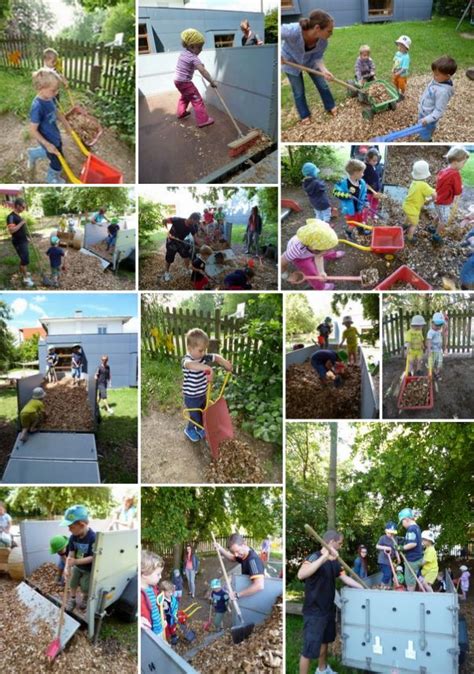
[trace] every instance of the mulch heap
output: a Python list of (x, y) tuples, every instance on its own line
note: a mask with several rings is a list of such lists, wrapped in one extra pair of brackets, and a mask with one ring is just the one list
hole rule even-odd
[(198, 653), (189, 663), (198, 671), (203, 673), (212, 672), (214, 674), (232, 674), (236, 672), (244, 672), (250, 674), (262, 674), (269, 671), (275, 672), (283, 672), (283, 624), (282, 603), (280, 599), (273, 607), (270, 615), (266, 621), (256, 626), (249, 638), (236, 645), (232, 642), (230, 630), (225, 630), (225, 634)]
[(321, 382), (318, 375), (312, 366), (309, 359), (302, 364), (290, 365), (286, 371), (286, 417), (293, 419), (347, 419), (360, 417), (361, 391), (361, 374), (359, 365), (347, 367), (347, 377), (338, 389), (332, 384), (326, 385)]
[(61, 586), (57, 583), (58, 573), (58, 567), (52, 562), (48, 562), (39, 566), (31, 575), (28, 580), (34, 587), (39, 589), (43, 594), (58, 595), (58, 590), (61, 591)]
[(5, 636), (2, 651), (2, 671), (23, 674), (33, 671), (43, 674), (48, 674), (53, 670), (59, 674), (69, 674), (73, 672), (110, 672), (118, 674), (136, 674), (137, 662), (122, 648), (114, 648), (111, 653), (106, 642), (101, 646), (94, 647), (83, 632), (77, 631), (64, 650), (55, 658), (53, 666), (49, 662), (45, 653), (48, 646), (56, 636), (57, 624), (52, 624), (37, 619), (34, 624), (35, 632), (31, 628), (28, 620), (29, 608), (18, 601), (16, 589), (12, 584), (1, 584), (0, 589), (0, 623)]
[(93, 413), (90, 406), (85, 385), (73, 386), (73, 380), (67, 376), (56, 383), (49, 383), (43, 382), (42, 386), (47, 393), (44, 399), (45, 409), (45, 417), (41, 427), (42, 431), (94, 432), (94, 422)]
[[(372, 120), (365, 120), (362, 116), (363, 107), (356, 98), (348, 98), (337, 106), (337, 113), (335, 117), (325, 114), (320, 103), (314, 108), (310, 124), (302, 125), (298, 123), (299, 118), (291, 102), (291, 110), (282, 110), (282, 127), (290, 123), (296, 124), (292, 128), (282, 129), (281, 138), (283, 142), (358, 142), (362, 139), (370, 139), (415, 125), (418, 119), (418, 104), (421, 93), (432, 79), (429, 75), (418, 75), (409, 78), (406, 98), (397, 104), (396, 110), (377, 113)], [(445, 114), (439, 123), (433, 137), (434, 142), (466, 142), (474, 137), (474, 87), (461, 69), (453, 78), (455, 93), (449, 104)], [(417, 142), (418, 136), (404, 137), (399, 142)], [(336, 88), (340, 85), (329, 85)]]
[(105, 240), (100, 242), (89, 247), (88, 249), (96, 253), (103, 258), (111, 262), (113, 261), (113, 256), (114, 248), (107, 250), (107, 245)]
[(257, 455), (248, 442), (236, 438), (226, 440), (219, 445), (219, 455), (218, 459), (211, 462), (206, 471), (205, 481), (211, 483), (262, 483), (265, 477), (265, 473), (260, 464)]
[(430, 383), (428, 378), (421, 379), (411, 380), (407, 382), (400, 401), (402, 407), (414, 407), (425, 406), (429, 401)]
[(101, 128), (100, 124), (97, 119), (79, 107), (75, 107), (69, 111), (66, 116), (70, 125), (80, 138), (85, 145), (89, 145), (94, 142)]
[(385, 185), (394, 185), (408, 188), (412, 181), (411, 173), (414, 162), (422, 159), (428, 162), (431, 175), (426, 181), (430, 186), (435, 187), (437, 173), (449, 165), (445, 157), (450, 148), (450, 145), (432, 145), (414, 146), (406, 145), (404, 146), (399, 145), (395, 146), (389, 146), (386, 151), (386, 158), (383, 179)]

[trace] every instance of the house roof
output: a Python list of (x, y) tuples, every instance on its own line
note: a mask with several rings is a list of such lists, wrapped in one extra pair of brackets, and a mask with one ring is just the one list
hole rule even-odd
[(33, 328), (20, 328), (20, 332), (21, 332), (25, 341), (31, 339), (34, 335), (39, 335), (39, 337), (45, 337), (47, 334), (46, 330), (42, 327), (35, 327)]

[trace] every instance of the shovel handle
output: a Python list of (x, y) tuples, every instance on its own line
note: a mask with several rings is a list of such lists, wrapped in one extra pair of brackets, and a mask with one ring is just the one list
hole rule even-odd
[(413, 576), (415, 577), (416, 582), (423, 593), (427, 591), (419, 580), (413, 568), (410, 564), (406, 558), (406, 557), (402, 551), (398, 551), (403, 560)]
[(389, 561), (393, 577), (394, 585), (396, 588), (401, 586), (400, 585), (391, 557), (391, 553), (387, 553), (385, 550), (385, 553)]
[[(310, 525), (306, 524), (304, 526), (306, 532), (318, 542), (332, 554), (335, 552), (316, 532)], [(338, 561), (348, 573), (355, 577), (356, 580), (366, 589), (370, 589), (368, 585), (365, 582), (349, 565), (344, 562), (340, 556), (337, 557)]]
[(361, 282), (362, 280), (360, 276), (327, 276), (325, 280), (322, 277), (309, 275), (308, 277), (301, 272), (296, 272), (297, 274), (301, 274), (301, 276), (293, 276), (293, 278), (289, 277), (288, 280), (290, 283), (297, 284), (303, 283), (306, 280), (317, 280), (324, 281), (322, 280), (331, 281), (346, 281)]
[[(323, 78), (325, 74), (320, 71), (292, 62), (282, 58), (282, 63), (309, 73), (314, 74)], [(361, 89), (354, 86), (343, 80), (337, 78), (333, 76), (331, 81), (336, 82), (357, 93), (361, 93)]]
[[(216, 550), (221, 567), (226, 583), (229, 589), (233, 592), (228, 575), (227, 571), (224, 564), (220, 551), (216, 548)], [(239, 606), (236, 599), (231, 599), (232, 602), (241, 622), (243, 623), (243, 617)], [(211, 532), (211, 536), (213, 541), (216, 546), (217, 542), (213, 532)]]

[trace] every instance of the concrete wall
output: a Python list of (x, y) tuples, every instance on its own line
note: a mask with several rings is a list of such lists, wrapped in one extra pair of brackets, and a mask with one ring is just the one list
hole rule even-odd
[(260, 39), (264, 41), (264, 14), (252, 12), (183, 8), (157, 7), (143, 7), (139, 8), (139, 16), (138, 23), (147, 25), (148, 42), (152, 53), (159, 53), (180, 50), (182, 47), (180, 35), (184, 29), (192, 27), (201, 32), (206, 39), (204, 50), (211, 50), (215, 48), (215, 36), (234, 34), (233, 47), (241, 46), (242, 33), (240, 27), (240, 23), (243, 19), (247, 18), (253, 31), (258, 35)]
[(293, 10), (282, 10), (282, 23), (296, 22), (300, 17), (307, 17), (316, 7), (330, 13), (335, 19), (336, 27), (350, 26), (356, 23), (383, 21), (391, 20), (396, 21), (421, 20), (430, 20), (432, 12), (432, 0), (393, 0), (393, 17), (373, 16), (368, 14), (368, 6), (369, 0), (346, 0), (340, 3), (336, 3), (332, 0), (319, 0), (316, 6), (313, 0), (294, 0)]
[(56, 347), (71, 346), (76, 343), (81, 345), (87, 359), (89, 374), (93, 375), (100, 362), (101, 355), (108, 355), (111, 369), (113, 388), (137, 386), (137, 365), (138, 337), (136, 333), (126, 333), (122, 334), (109, 334), (105, 335), (91, 334), (84, 334), (79, 336), (74, 334), (64, 334), (60, 336), (49, 336), (39, 343), (39, 356), (40, 370), (44, 373), (46, 366), (47, 347), (53, 343)]
[[(200, 57), (206, 68), (216, 80), (221, 94), (235, 117), (247, 126), (261, 129), (275, 140), (277, 136), (277, 45), (266, 45), (255, 49), (240, 47), (232, 49), (220, 49), (203, 52)], [(139, 60), (139, 89), (141, 94), (147, 97), (172, 90), (174, 74), (178, 52), (142, 55)], [(211, 87), (206, 87), (200, 75), (196, 74), (193, 80), (205, 101), (218, 108), (223, 109)]]

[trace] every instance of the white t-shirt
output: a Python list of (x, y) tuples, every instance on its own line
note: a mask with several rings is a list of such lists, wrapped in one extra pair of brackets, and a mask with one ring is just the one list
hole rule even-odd
[(427, 340), (431, 340), (431, 348), (433, 352), (441, 352), (443, 344), (443, 337), (441, 329), (439, 331), (432, 329), (430, 329), (427, 334)]

